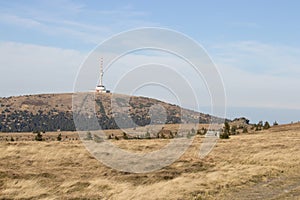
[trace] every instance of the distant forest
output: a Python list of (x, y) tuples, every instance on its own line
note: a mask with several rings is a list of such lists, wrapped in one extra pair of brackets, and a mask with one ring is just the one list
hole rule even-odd
[[(8, 110), (0, 115), (0, 132), (30, 132), (39, 131), (43, 132), (60, 130), (63, 131), (74, 131), (76, 130), (73, 119), (73, 112), (59, 112), (55, 109), (54, 109), (45, 114), (41, 111), (36, 114), (34, 114), (28, 111), (15, 111), (11, 113)], [(122, 126), (124, 127), (118, 127), (118, 126), (113, 118), (110, 118), (105, 115), (98, 115), (98, 121), (102, 128), (103, 129), (109, 129), (128, 128), (134, 126), (134, 125), (130, 123), (129, 117), (123, 115)], [(81, 129), (86, 130), (94, 130), (98, 128), (92, 126), (93, 122), (88, 116), (82, 116), (76, 115), (82, 120), (82, 124), (86, 125), (83, 128), (81, 125)], [(145, 118), (139, 117), (141, 116), (132, 115), (131, 118), (136, 125), (140, 126), (144, 126), (150, 124), (150, 118), (145, 117)], [(181, 123), (180, 117), (176, 117), (171, 115), (168, 115), (166, 123), (173, 124)]]
[[(2, 110), (0, 114), (0, 132), (34, 132), (38, 131), (42, 132), (59, 131), (75, 131), (76, 129), (74, 122), (74, 118), (76, 119), (80, 118), (80, 127), (77, 127), (77, 130), (95, 130), (99, 129), (99, 125), (95, 126), (95, 120), (86, 114), (73, 113), (70, 109), (60, 110), (54, 103), (50, 108), (43, 105), (49, 105), (46, 103), (52, 99), (50, 98), (64, 98), (59, 95), (39, 95), (35, 96), (28, 96), (26, 100), (22, 102), (27, 104), (34, 103), (41, 108), (35, 112), (31, 112), (31, 109), (23, 110), (11, 103), (2, 104)], [(185, 111), (188, 113), (185, 118), (181, 118), (181, 109), (177, 106), (157, 101), (152, 99), (140, 97), (133, 101), (130, 101), (130, 105), (132, 109), (129, 116), (119, 112), (114, 114), (122, 124), (117, 124), (111, 113), (107, 115), (103, 101), (96, 99), (96, 103), (98, 108), (96, 115), (98, 122), (102, 129), (132, 128), (136, 126), (145, 126), (151, 123), (158, 124), (200, 123), (210, 123), (211, 119), (215, 122), (224, 120), (223, 119), (211, 116), (207, 114), (192, 112), (194, 111)], [(149, 115), (149, 107), (155, 103), (159, 103), (161, 105), (166, 106), (166, 121), (157, 121), (151, 122), (151, 118)], [(17, 99), (10, 98), (1, 100), (4, 102), (9, 100), (14, 103)], [(122, 99), (118, 99), (120, 104), (122, 103)], [(64, 108), (69, 106), (61, 104)]]

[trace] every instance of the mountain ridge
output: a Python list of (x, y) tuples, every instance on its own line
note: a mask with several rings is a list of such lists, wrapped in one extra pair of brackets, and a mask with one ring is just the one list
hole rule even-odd
[[(76, 129), (73, 119), (74, 115), (72, 108), (72, 101), (73, 93), (60, 93), (56, 94), (43, 94), (27, 95), (7, 97), (0, 98), (0, 132), (21, 132), (44, 131), (54, 131), (58, 130), (67, 131), (75, 131)], [(152, 98), (137, 96), (130, 96), (119, 94), (114, 94), (116, 104), (121, 108), (125, 101), (129, 101), (129, 115), (120, 116), (126, 122), (127, 118), (131, 118), (136, 125), (141, 126), (148, 125), (151, 121), (149, 113), (151, 106), (156, 105), (164, 107), (166, 112), (166, 121), (158, 122), (157, 123), (179, 124), (180, 123), (210, 123), (211, 120), (222, 122), (223, 119), (206, 114), (182, 108), (177, 105), (168, 103)], [(114, 129), (119, 128), (114, 119), (113, 114), (119, 115), (123, 114), (121, 110), (112, 110), (111, 102), (113, 93), (96, 93), (94, 98), (95, 102), (95, 112), (99, 123), (103, 129)], [(89, 129), (90, 124), (89, 117), (85, 112), (82, 117), (86, 122), (86, 129)], [(123, 128), (131, 127), (134, 125), (125, 123)], [(187, 117), (183, 119), (182, 114)], [(160, 112), (159, 108), (156, 112)], [(93, 95), (95, 93), (88, 93)]]

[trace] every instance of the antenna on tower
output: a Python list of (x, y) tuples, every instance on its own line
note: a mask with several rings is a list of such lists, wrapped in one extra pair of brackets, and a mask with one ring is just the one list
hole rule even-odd
[(110, 91), (108, 90), (106, 90), (105, 86), (103, 84), (103, 74), (104, 76), (103, 67), (103, 57), (101, 57), (100, 60), (100, 75), (99, 84), (96, 86), (95, 91), (101, 93), (110, 93)]
[(100, 76), (99, 85), (102, 86), (103, 84), (103, 57), (101, 57), (100, 60)]

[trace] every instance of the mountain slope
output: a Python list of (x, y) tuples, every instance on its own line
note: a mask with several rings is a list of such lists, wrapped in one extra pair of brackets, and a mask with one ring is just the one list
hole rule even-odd
[[(55, 131), (59, 129), (63, 131), (71, 131), (75, 130), (73, 119), (72, 102), (72, 93), (65, 93), (63, 94), (51, 94), (29, 95), (14, 97), (0, 98), (0, 131), (5, 132), (20, 132), (43, 131)], [(222, 119), (205, 114), (185, 109), (183, 109), (176, 105), (166, 103), (155, 99), (143, 97), (131, 97), (124, 95), (117, 95), (117, 98), (114, 98), (115, 102), (118, 106), (118, 110), (112, 110), (112, 106), (111, 102), (112, 94), (97, 94), (95, 97), (95, 110), (99, 123), (103, 129), (114, 129), (119, 128), (114, 119), (114, 116), (118, 116), (125, 121), (130, 117), (137, 125), (142, 126), (148, 125), (151, 121), (149, 112), (154, 104), (164, 108), (166, 113), (166, 121), (158, 121), (154, 123), (166, 123), (170, 124), (185, 123), (209, 123), (212, 118), (215, 122)], [(129, 115), (124, 115), (121, 109), (124, 103), (126, 108), (126, 99), (129, 98)], [(89, 129), (89, 117), (87, 113), (82, 113), (81, 117), (86, 120), (86, 129)], [(124, 123), (122, 128), (135, 126), (131, 123)], [(161, 112), (158, 106), (154, 112)]]

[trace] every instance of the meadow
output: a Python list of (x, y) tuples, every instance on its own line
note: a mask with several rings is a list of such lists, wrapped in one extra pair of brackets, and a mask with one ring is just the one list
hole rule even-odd
[[(199, 148), (204, 136), (196, 135), (192, 144), (183, 156), (171, 165), (154, 172), (138, 174), (117, 171), (106, 166), (94, 158), (86, 149), (80, 140), (76, 136), (76, 132), (62, 132), (63, 141), (57, 141), (50, 139), (46, 141), (31, 141), (32, 133), (1, 133), (0, 152), (0, 199), (127, 199), (269, 199), (300, 199), (300, 123), (289, 125), (279, 125), (266, 130), (235, 135), (226, 140), (219, 140), (215, 147), (209, 155), (202, 159), (198, 157)], [(144, 152), (153, 151), (167, 144), (169, 139), (143, 139), (139, 140), (112, 140), (116, 144), (127, 151)], [(18, 141), (5, 141), (10, 136), (19, 137)], [(58, 133), (47, 133), (49, 138), (55, 138)]]

